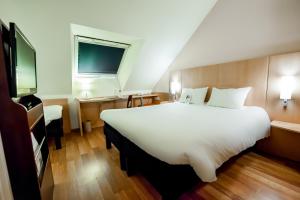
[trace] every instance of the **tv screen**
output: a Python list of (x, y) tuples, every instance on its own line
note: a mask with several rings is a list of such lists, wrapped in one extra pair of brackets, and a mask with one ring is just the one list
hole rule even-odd
[(123, 48), (108, 46), (98, 44), (94, 44), (82, 42), (78, 42), (78, 73), (81, 74), (117, 74), (120, 65), (125, 51), (125, 49)]
[(36, 68), (36, 53), (33, 47), (30, 43), (14, 23), (10, 23), (11, 47), (11, 55), (12, 59), (11, 68), (12, 80), (11, 97), (19, 97), (28, 95), (36, 93), (37, 89)]

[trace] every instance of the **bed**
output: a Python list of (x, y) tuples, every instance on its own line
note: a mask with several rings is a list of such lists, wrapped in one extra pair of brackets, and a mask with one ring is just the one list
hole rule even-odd
[[(184, 170), (187, 177), (198, 177), (204, 182), (211, 182), (217, 180), (216, 170), (225, 162), (232, 157), (252, 146), (259, 140), (269, 135), (270, 121), (268, 115), (265, 110), (259, 107), (251, 106), (246, 106), (241, 109), (233, 109), (214, 107), (205, 105), (198, 105), (178, 103), (170, 103), (148, 107), (144, 107), (125, 109), (106, 110), (102, 112), (100, 117), (105, 123), (105, 132), (108, 149), (112, 142), (120, 152), (121, 168), (126, 170), (130, 174), (142, 170), (146, 162), (150, 168), (146, 166), (146, 172), (152, 171), (151, 176), (162, 168), (168, 171), (174, 170), (173, 174), (176, 176)], [(159, 192), (164, 193), (168, 196), (171, 192), (162, 187)], [(161, 167), (156, 168), (157, 165)], [(179, 171), (175, 170), (177, 167)]]
[(48, 106), (43, 106), (44, 112), (45, 123), (48, 137), (49, 136), (53, 136), (55, 140), (55, 144), (57, 151), (59, 148), (60, 150), (62, 146), (61, 143), (61, 138), (63, 135), (63, 122), (62, 115), (63, 107), (59, 105), (52, 105)]

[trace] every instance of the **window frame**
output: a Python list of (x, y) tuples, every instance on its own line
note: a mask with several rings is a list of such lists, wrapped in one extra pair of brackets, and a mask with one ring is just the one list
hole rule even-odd
[[(109, 41), (95, 38), (92, 38), (84, 36), (75, 35), (74, 38), (74, 53), (75, 73), (76, 77), (109, 77), (114, 78), (118, 76), (120, 69), (121, 68), (123, 64), (128, 50), (130, 46), (130, 44), (122, 43), (113, 41)], [(100, 45), (103, 46), (114, 47), (126, 49), (125, 50), (121, 60), (118, 70), (116, 74), (100, 73), (79, 73), (78, 70), (78, 50), (79, 42), (83, 43)]]

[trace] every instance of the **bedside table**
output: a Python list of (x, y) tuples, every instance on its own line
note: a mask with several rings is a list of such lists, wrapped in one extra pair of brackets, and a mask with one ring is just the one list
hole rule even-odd
[(267, 153), (286, 158), (299, 162), (300, 162), (300, 124), (280, 121), (273, 121), (272, 120), (271, 125), (270, 137), (266, 138), (262, 140), (257, 143), (257, 148), (262, 151)]
[(273, 127), (286, 130), (289, 131), (293, 131), (291, 132), (299, 133), (300, 135), (300, 124), (286, 122), (280, 121), (272, 121), (271, 123), (271, 127)]

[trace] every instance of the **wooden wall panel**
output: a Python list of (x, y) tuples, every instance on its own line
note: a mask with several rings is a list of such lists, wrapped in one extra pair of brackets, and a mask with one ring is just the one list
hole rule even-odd
[(196, 68), (186, 69), (181, 71), (181, 83), (183, 88), (194, 88), (199, 87), (210, 86), (208, 87), (216, 86), (218, 82), (218, 66), (216, 65), (210, 65), (212, 66), (208, 66)]
[(180, 73), (181, 81), (182, 88), (189, 88), (206, 87), (210, 87), (207, 95), (206, 100), (208, 100), (211, 92), (212, 87), (224, 88), (228, 88), (232, 87), (234, 88), (251, 86), (252, 88), (251, 92), (250, 92), (246, 101), (246, 105), (253, 105), (265, 107), (266, 97), (267, 84), (268, 68), (268, 57), (254, 59), (227, 63), (188, 69), (173, 72), (171, 76), (172, 78), (175, 73), (177, 77), (179, 72)]
[[(300, 52), (292, 53), (280, 55), (270, 56), (269, 73), (268, 87), (267, 96), (267, 110), (272, 120), (278, 120), (297, 123), (300, 123)], [(292, 100), (288, 102), (288, 105), (286, 109), (283, 107), (282, 102), (279, 98), (280, 94), (280, 78), (285, 75), (291, 75), (295, 77), (295, 89), (292, 95)]]
[(181, 72), (181, 84), (183, 88), (192, 88), (196, 87), (199, 83), (198, 75), (197, 70), (198, 72), (197, 68), (190, 68), (192, 69), (188, 69)]
[(218, 76), (214, 76), (218, 73), (218, 65), (213, 65), (205, 67), (201, 68), (198, 68), (197, 71), (198, 75), (197, 75), (199, 82), (200, 83), (195, 85), (198, 87), (205, 86), (212, 87), (218, 84)]
[(251, 91), (250, 91), (246, 100), (245, 105), (253, 105), (258, 106), (265, 107), (266, 99), (267, 82), (268, 72), (268, 57), (261, 58), (253, 59), (250, 60), (240, 61), (222, 64), (218, 65), (219, 66), (218, 73), (218, 82), (217, 87), (222, 88), (231, 88), (248, 87), (248, 86), (252, 87)]
[[(187, 87), (192, 88), (210, 86), (208, 87), (229, 88), (233, 88), (251, 86), (252, 89), (246, 100), (246, 105), (252, 105), (264, 107), (267, 111), (271, 120), (276, 120), (296, 123), (300, 123), (300, 52), (292, 53), (270, 56), (242, 61), (238, 61), (214, 65), (188, 69), (178, 70), (171, 73), (171, 81), (174, 76), (181, 81), (182, 87)], [(273, 127), (271, 130), (271, 136), (258, 142), (257, 149), (264, 152), (298, 161), (300, 160), (299, 149), (299, 139), (300, 135), (297, 133), (292, 133)], [(295, 89), (292, 95), (292, 99), (288, 104), (287, 108), (283, 108), (282, 100), (280, 100), (280, 84), (281, 76), (290, 75), (295, 77)], [(210, 90), (206, 99), (208, 101), (210, 94)]]
[(67, 98), (64, 98), (60, 99), (46, 99), (42, 100), (44, 106), (55, 105), (61, 105), (63, 107), (63, 111), (62, 115), (63, 119), (63, 127), (64, 133), (70, 133), (71, 131), (71, 127), (70, 116), (68, 100)]
[(172, 95), (171, 97), (170, 93), (160, 92), (156, 92), (153, 94), (157, 94), (161, 102), (162, 101), (168, 101), (172, 99)]

